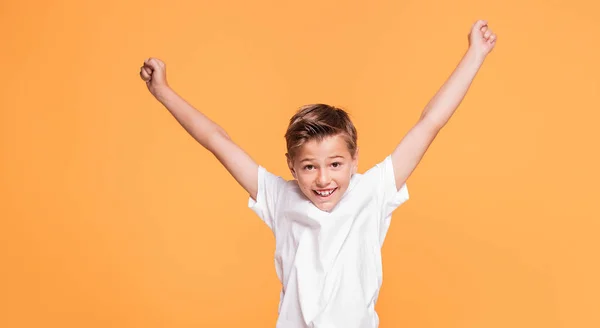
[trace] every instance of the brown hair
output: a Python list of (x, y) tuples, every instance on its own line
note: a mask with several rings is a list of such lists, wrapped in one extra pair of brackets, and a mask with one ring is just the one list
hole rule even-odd
[(348, 149), (354, 159), (357, 147), (357, 132), (347, 113), (342, 109), (324, 104), (313, 104), (302, 106), (291, 119), (285, 135), (288, 155), (292, 160), (297, 152), (304, 143), (311, 140), (316, 139), (320, 141), (326, 137), (341, 134), (346, 141)]

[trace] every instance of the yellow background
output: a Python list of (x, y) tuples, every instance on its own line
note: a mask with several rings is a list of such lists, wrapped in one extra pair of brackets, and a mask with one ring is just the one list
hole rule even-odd
[(450, 74), (466, 49), (468, 32), (475, 19), (486, 18), (500, 39), (459, 110), (440, 135), (409, 182), (411, 200), (397, 210), (384, 247), (384, 282), (378, 307), (382, 327), (600, 327), (599, 155), (600, 4), (592, 0), (424, 1), (94, 1), (4, 1), (0, 3), (1, 51), (1, 132), (0, 327), (275, 327), (279, 290), (273, 262), (274, 237), (267, 227), (246, 206), (248, 197), (206, 149), (202, 149), (151, 96), (137, 74), (144, 59), (153, 55), (167, 62), (169, 83), (184, 97), (216, 121), (263, 166), (287, 178), (284, 135), (288, 119), (302, 104), (324, 102), (348, 109), (359, 131), (361, 173), (385, 157), (415, 122), (424, 106)]

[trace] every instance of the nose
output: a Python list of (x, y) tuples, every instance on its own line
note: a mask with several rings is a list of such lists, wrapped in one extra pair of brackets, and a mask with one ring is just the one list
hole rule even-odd
[(327, 187), (330, 183), (331, 179), (330, 178), (329, 172), (326, 170), (320, 170), (318, 176), (316, 183), (317, 181), (317, 186), (321, 188)]

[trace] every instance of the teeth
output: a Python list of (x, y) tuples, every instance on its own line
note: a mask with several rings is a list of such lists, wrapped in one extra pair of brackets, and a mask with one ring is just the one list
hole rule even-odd
[(322, 196), (327, 196), (331, 194), (335, 189), (331, 189), (333, 190), (323, 192), (317, 191), (318, 194)]

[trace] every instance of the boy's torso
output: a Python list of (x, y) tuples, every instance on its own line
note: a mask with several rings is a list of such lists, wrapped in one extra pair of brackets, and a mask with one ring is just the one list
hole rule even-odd
[(274, 228), (276, 239), (276, 248), (275, 261), (278, 276), (283, 285), (280, 306), (280, 315), (278, 327), (304, 327), (312, 323), (312, 327), (376, 327), (378, 319), (374, 309), (382, 279), (380, 228), (380, 210), (369, 185), (370, 181), (359, 174), (355, 174), (347, 191), (338, 205), (330, 212), (321, 211), (303, 196), (295, 181), (288, 182), (286, 189), (278, 203), (276, 224)]

